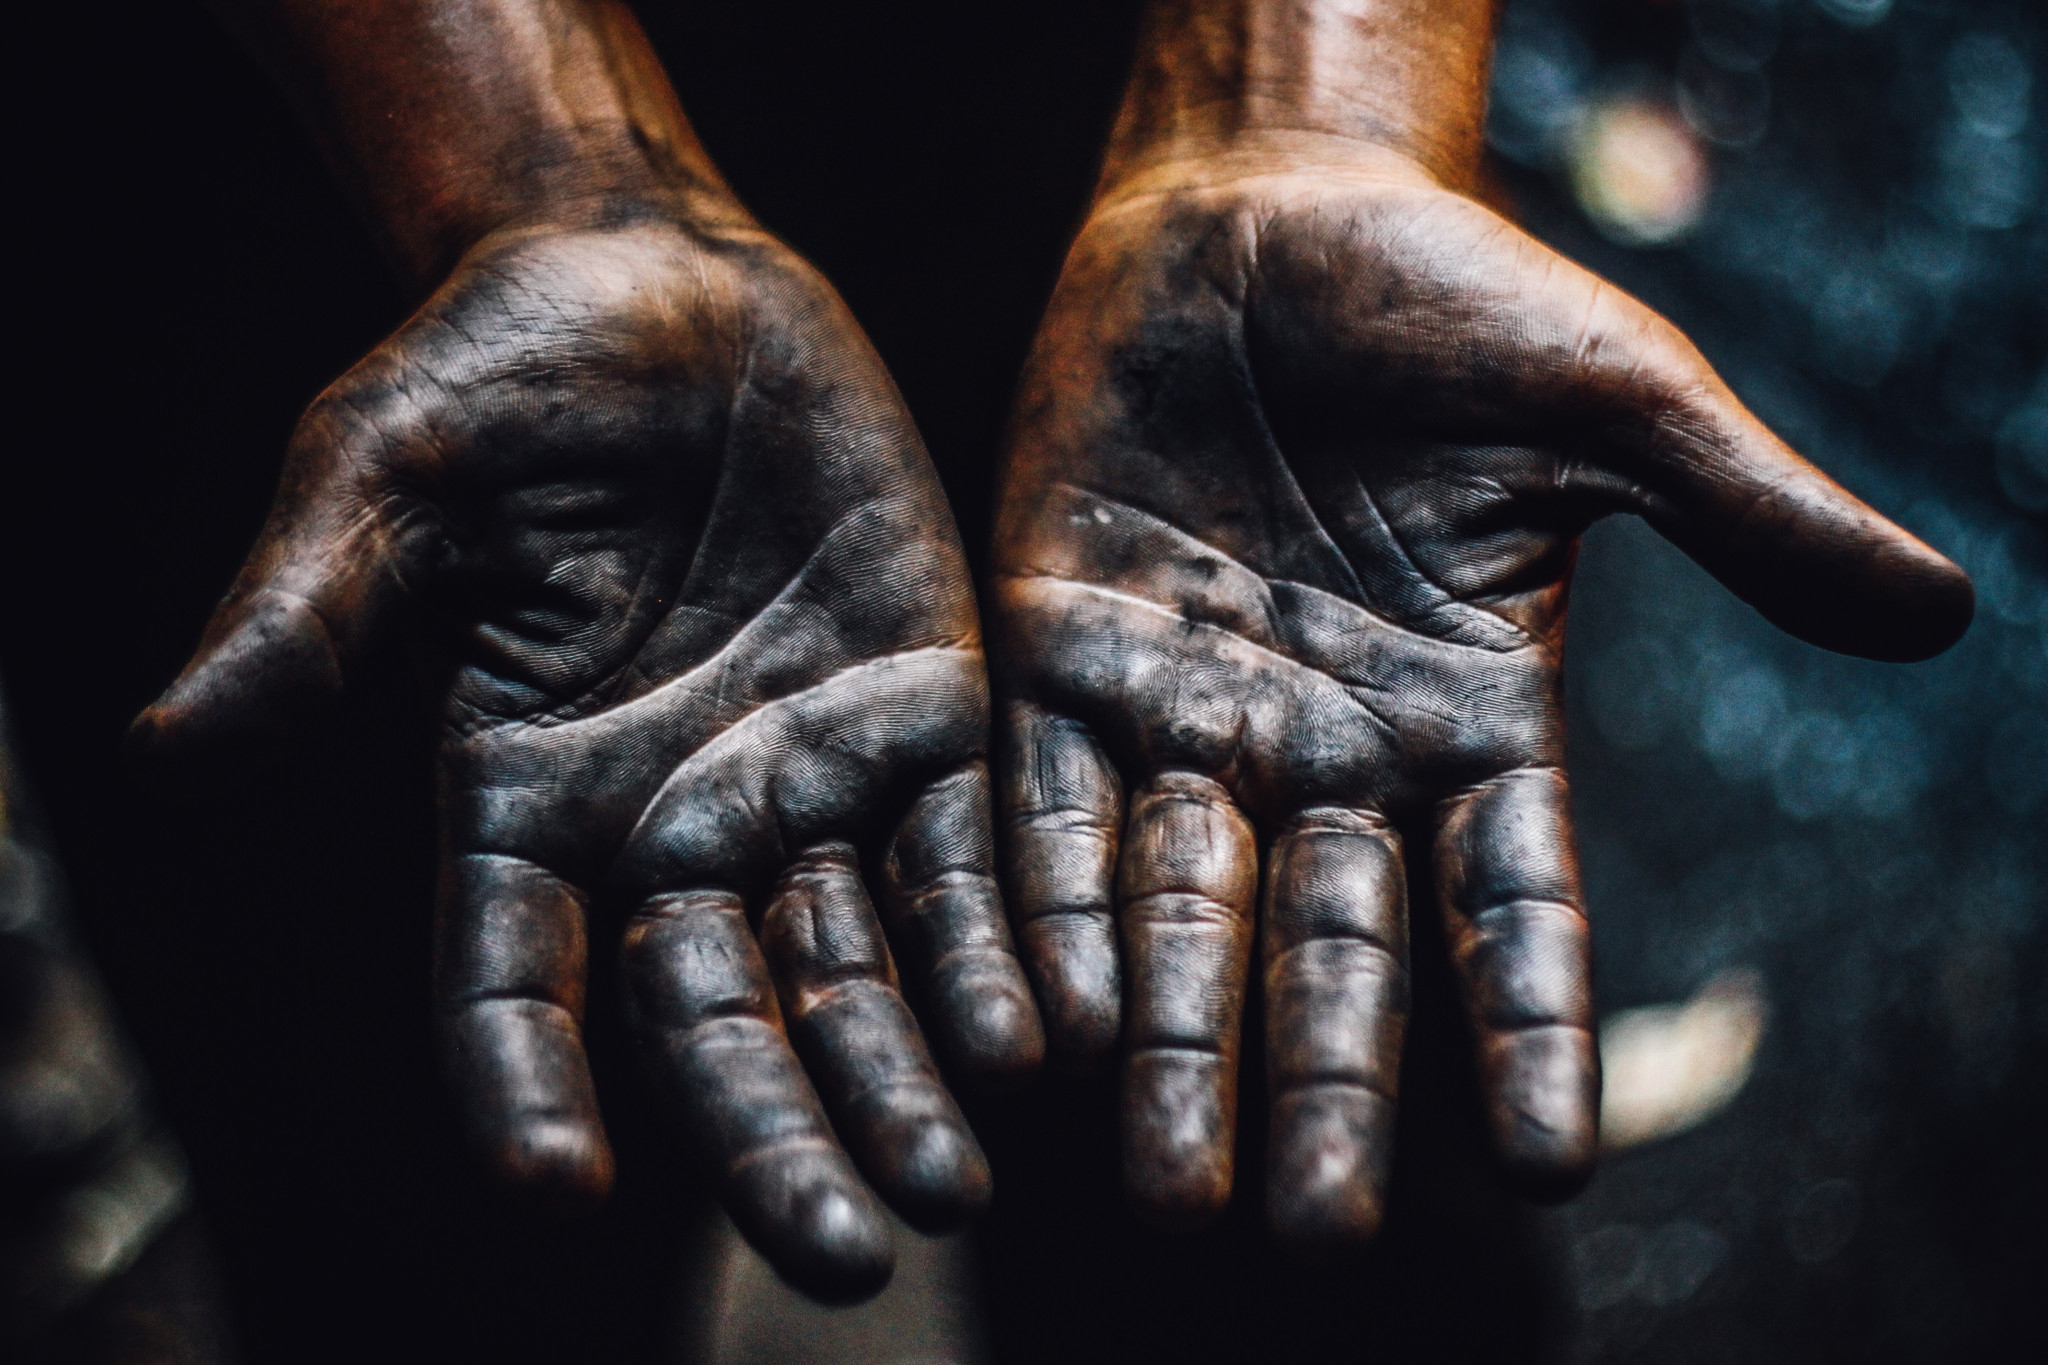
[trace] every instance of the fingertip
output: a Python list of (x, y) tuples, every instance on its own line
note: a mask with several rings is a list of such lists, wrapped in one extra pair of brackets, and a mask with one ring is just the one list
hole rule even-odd
[(1359, 1086), (1319, 1086), (1284, 1096), (1275, 1104), (1268, 1168), (1267, 1210), (1269, 1226), (1277, 1244), (1299, 1258), (1312, 1261), (1328, 1260), (1359, 1248), (1375, 1236), (1382, 1222), (1392, 1143), (1393, 1103)]
[(1880, 522), (1862, 537), (1864, 543), (1826, 561), (1804, 556), (1808, 562), (1761, 562), (1756, 586), (1744, 594), (1775, 624), (1810, 643), (1845, 654), (1886, 662), (1918, 662), (1941, 654), (1964, 636), (1975, 614), (1975, 590), (1968, 576), (1959, 566), (1889, 524)]
[(805, 1249), (790, 1263), (788, 1277), (798, 1288), (825, 1302), (859, 1302), (879, 1294), (888, 1284), (895, 1268), (894, 1239), (879, 1210), (839, 1189), (824, 1192), (807, 1207), (799, 1232)]
[(1944, 652), (1962, 637), (1974, 616), (1975, 594), (1967, 574), (1957, 565), (1771, 441), (1761, 469), (1747, 469), (1749, 496), (1732, 497), (1716, 484), (1713, 496), (1697, 496), (1682, 520), (1659, 520), (1660, 527), (1694, 558), (1774, 624), (1807, 642), (1841, 653), (1887, 662), (1916, 662)]
[(125, 734), (124, 753), (131, 764), (145, 772), (176, 766), (189, 766), (193, 755), (205, 752), (207, 745), (193, 740), (206, 731), (204, 693), (187, 686), (187, 677), (194, 669), (190, 667), (155, 701), (132, 719)]
[(1125, 1069), (1122, 1131), (1124, 1187), (1140, 1219), (1165, 1232), (1189, 1232), (1211, 1223), (1227, 1208), (1233, 1189), (1234, 1107), (1223, 1078), (1221, 1058), (1158, 1050), (1133, 1057)]
[(436, 1022), (442, 1062), (475, 1153), (497, 1185), (520, 1202), (544, 1211), (573, 1212), (601, 1203), (613, 1185), (615, 1164), (575, 1019), (561, 1006), (528, 997), (455, 1002)]
[(1511, 1186), (1522, 1196), (1542, 1203), (1565, 1200), (1583, 1189), (1594, 1173), (1598, 1148), (1599, 1071), (1591, 1037), (1585, 1029), (1553, 1026), (1518, 1033), (1496, 1042), (1489, 1071), (1494, 1079), (1488, 1109), (1496, 1149)]
[(765, 1177), (771, 1187), (755, 1192), (782, 1210), (779, 1217), (764, 1217), (762, 1209), (731, 1208), (735, 1222), (790, 1285), (824, 1304), (850, 1304), (870, 1299), (888, 1285), (895, 1267), (894, 1237), (879, 1201), (842, 1164), (819, 1156), (817, 1160), (798, 1160)]
[(939, 1032), (949, 1071), (980, 1089), (999, 1092), (1020, 1087), (1038, 1073), (1045, 1060), (1047, 1041), (1043, 1021), (1020, 965), (1009, 952), (958, 954), (940, 965), (935, 982), (944, 1028)]
[(1495, 1114), (1497, 1152), (1509, 1187), (1522, 1198), (1545, 1205), (1563, 1202), (1582, 1192), (1595, 1173), (1598, 1153), (1596, 1104), (1585, 1109), (1544, 1115), (1529, 1107)]
[(1974, 620), (1976, 597), (1973, 583), (1963, 568), (1916, 541), (1911, 548), (1916, 551), (1896, 572), (1890, 633), (1877, 650), (1864, 651), (1871, 657), (1890, 662), (1919, 662), (1943, 653), (1961, 640)]
[(487, 1156), (487, 1164), (498, 1183), (524, 1202), (548, 1213), (571, 1215), (593, 1208), (607, 1199), (615, 1180), (615, 1158), (601, 1126), (574, 1116), (547, 1116), (516, 1122)]
[(960, 1123), (935, 1122), (920, 1125), (897, 1154), (888, 1191), (889, 1203), (913, 1229), (931, 1236), (951, 1232), (987, 1209), (992, 1197), (993, 1179), (984, 1154), (971, 1133)]
[(1020, 926), (1020, 946), (1031, 965), (1045, 1038), (1045, 1053), (1049, 1067), (1065, 1075), (1097, 1075), (1106, 1070), (1116, 1055), (1122, 1027), (1122, 984), (1112, 929), (1094, 916), (1049, 916)]
[(1509, 1187), (1520, 1197), (1536, 1204), (1549, 1205), (1564, 1203), (1577, 1196), (1587, 1187), (1596, 1171), (1595, 1155), (1574, 1143), (1569, 1148), (1555, 1147), (1540, 1150), (1533, 1146), (1503, 1154), (1503, 1168)]
[(155, 763), (172, 741), (175, 721), (168, 708), (169, 698), (167, 694), (151, 704), (132, 719), (124, 735), (124, 750), (130, 761), (137, 764)]
[(1110, 1073), (1117, 1059), (1121, 1027), (1121, 1004), (1113, 1000), (1068, 999), (1046, 1009), (1047, 1033), (1047, 1069), (1061, 1075), (1079, 1078), (1099, 1077)]
[(1132, 1207), (1141, 1221), (1160, 1232), (1178, 1234), (1197, 1232), (1215, 1222), (1227, 1209), (1233, 1185), (1227, 1172), (1219, 1176), (1212, 1172), (1168, 1172), (1157, 1170), (1135, 1170), (1126, 1162), (1126, 1188)]
[(126, 740), (130, 757), (146, 765), (245, 764), (276, 755), (302, 728), (326, 720), (343, 691), (343, 674), (335, 646), (320, 618), (302, 599), (265, 591), (240, 604), (226, 626), (209, 629), (207, 640), (169, 688), (131, 723)]

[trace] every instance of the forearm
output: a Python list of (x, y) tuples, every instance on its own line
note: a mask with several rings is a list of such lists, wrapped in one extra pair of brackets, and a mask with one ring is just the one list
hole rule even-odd
[(1204, 155), (1253, 139), (1340, 137), (1373, 143), (1415, 161), (1444, 183), (1465, 189), (1475, 179), (1480, 157), (1486, 84), (1499, 0), (1153, 0), (1146, 13), (1138, 53), (1106, 158), (1104, 180), (1110, 183), (1146, 165)]
[(433, 285), (472, 243), (491, 231), (523, 223), (602, 222), (657, 208), (695, 215), (740, 213), (695, 137), (637, 22), (619, 0), (209, 0), (251, 46), (293, 100), (399, 270), (420, 288)]

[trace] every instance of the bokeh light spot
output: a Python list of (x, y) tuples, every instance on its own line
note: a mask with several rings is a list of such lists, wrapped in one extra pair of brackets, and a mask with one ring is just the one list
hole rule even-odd
[(1601, 1023), (1600, 1042), (1603, 1076), (1601, 1141), (1604, 1151), (1621, 1151), (1690, 1130), (1725, 1108), (1749, 1078), (1767, 1014), (1760, 977), (1752, 970), (1731, 970), (1716, 975), (1690, 1002), (1657, 1006), (1619, 1012)]
[(1582, 120), (1570, 144), (1571, 181), (1581, 207), (1605, 236), (1630, 245), (1661, 245), (1678, 240), (1699, 221), (1706, 203), (1711, 176), (1702, 146), (1682, 117), (1665, 102), (1631, 94), (1595, 104)]

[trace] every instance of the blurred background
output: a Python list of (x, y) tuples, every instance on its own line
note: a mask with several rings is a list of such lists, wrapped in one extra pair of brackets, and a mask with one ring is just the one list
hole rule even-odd
[[(2030, 1134), (2048, 1114), (2048, 558), (2048, 5), (1948, 0), (1689, 0), (1665, 5), (1509, 0), (1488, 132), (1527, 220), (1543, 237), (1665, 311), (1693, 336), (1744, 400), (1803, 454), (1969, 569), (1980, 593), (1977, 622), (1960, 647), (1930, 664), (1893, 669), (1830, 656), (1781, 637), (1638, 524), (1606, 524), (1590, 536), (1573, 600), (1573, 759), (1598, 958), (1609, 1141), (1633, 1137), (1580, 1199), (1537, 1220), (1565, 1283), (1557, 1342), (1570, 1360), (1957, 1360), (1971, 1343), (2040, 1339), (2048, 1261), (2040, 1231), (2048, 1193)], [(1621, 1012), (1700, 996), (1720, 1006), (1648, 1015)], [(1676, 1076), (1721, 1105), (1687, 1112)]]
[[(1202, 1238), (1163, 1242), (1127, 1225), (1115, 1192), (1107, 1091), (1067, 1081), (977, 1112), (1000, 1190), (979, 1250), (984, 1334), (1001, 1360), (1176, 1360), (1945, 1361), (2045, 1334), (2048, 1092), (2048, 550), (2048, 7), (2035, 0), (1508, 0), (1489, 127), (1499, 195), (1538, 235), (1669, 313), (1767, 422), (1851, 489), (1969, 567), (1981, 595), (1977, 626), (1943, 659), (1902, 669), (1840, 659), (1783, 639), (1636, 523), (1603, 524), (1588, 537), (1573, 605), (1572, 757), (1598, 956), (1610, 1154), (1585, 1195), (1542, 1212), (1507, 1200), (1475, 1144), (1462, 1062), (1412, 1069), (1389, 1235), (1363, 1264), (1301, 1271), (1264, 1253), (1255, 1198)], [(409, 310), (263, 76), (195, 4), (50, 7), (22, 20), (15, 279), (27, 360), (0, 504), (0, 655), (20, 757), (77, 914), (64, 944), (96, 960), (182, 1159), (176, 1188), (205, 1214), (248, 1361), (656, 1359), (687, 1315), (703, 1210), (614, 1060), (598, 1060), (625, 1172), (619, 1199), (594, 1223), (536, 1230), (473, 1186), (424, 1048), (433, 840), (424, 735), (397, 678), (294, 770), (222, 788), (150, 789), (120, 761), (122, 727), (176, 671), (258, 526), (297, 412)], [(706, 141), (746, 200), (839, 284), (906, 390), (976, 546), (1009, 389), (1087, 192), (1132, 37), (1133, 0), (1053, 0), (980, 12), (894, 0), (647, 1), (639, 6)], [(1458, 1050), (1424, 969), (1420, 1058)]]

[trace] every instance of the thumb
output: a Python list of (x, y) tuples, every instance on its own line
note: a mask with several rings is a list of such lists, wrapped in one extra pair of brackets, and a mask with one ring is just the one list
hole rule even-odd
[(1839, 652), (1886, 661), (1914, 661), (1937, 655), (1960, 639), (1974, 614), (1974, 589), (1962, 569), (1861, 501), (1778, 439), (1746, 408), (1676, 328), (1641, 305), (1609, 290), (1614, 325), (1579, 352), (1601, 371), (1585, 389), (1609, 406), (1607, 473), (1622, 483), (1625, 503), (1775, 625), (1804, 640)]
[(173, 683), (131, 726), (130, 744), (145, 757), (179, 763), (258, 765), (290, 749), (298, 738), (326, 723), (337, 708), (349, 675), (373, 646), (395, 608), (400, 586), (384, 517), (368, 494), (347, 437), (333, 417), (317, 408), (302, 423), (287, 457), (283, 482), (254, 549), (206, 628), (196, 652)]

